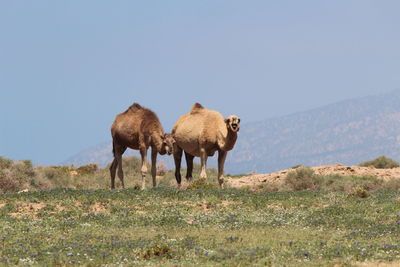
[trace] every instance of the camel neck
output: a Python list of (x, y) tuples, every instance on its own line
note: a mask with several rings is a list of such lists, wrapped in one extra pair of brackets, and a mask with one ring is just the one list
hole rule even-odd
[(221, 150), (228, 151), (232, 150), (236, 142), (237, 138), (237, 132), (234, 132), (229, 129), (228, 130), (225, 144), (224, 145)]
[(158, 152), (160, 152), (162, 149), (162, 144), (163, 144), (162, 140), (160, 136), (160, 134), (153, 134), (151, 138), (152, 140), (152, 145), (156, 147)]

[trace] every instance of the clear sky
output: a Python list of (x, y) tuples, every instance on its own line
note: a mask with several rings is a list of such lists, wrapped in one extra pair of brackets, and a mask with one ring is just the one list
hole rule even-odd
[(350, 98), (376, 94), (400, 88), (400, 1), (337, 0), (247, 1), (222, 0), (176, 1), (98, 1), (72, 1), (37, 0), (33, 1), (0, 1), (0, 155), (14, 159), (31, 159), (36, 164), (58, 164), (79, 151), (110, 139), (110, 126), (116, 114), (122, 112), (135, 101), (154, 110), (159, 116), (166, 131), (170, 131), (177, 118), (188, 111), (193, 103), (198, 101), (208, 108), (219, 110), (224, 115), (236, 114), (241, 117), (243, 123), (291, 113)]

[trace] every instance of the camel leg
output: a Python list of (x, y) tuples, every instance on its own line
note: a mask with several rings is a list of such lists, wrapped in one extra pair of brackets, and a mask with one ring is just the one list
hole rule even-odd
[(189, 181), (191, 181), (193, 177), (192, 176), (193, 166), (193, 162), (194, 156), (193, 156), (190, 154), (186, 152), (185, 153), (186, 162), (187, 168), (186, 179)]
[(123, 189), (124, 187), (124, 176), (122, 166), (122, 153), (118, 155), (117, 154), (118, 166), (118, 176), (120, 180), (122, 187)]
[(115, 156), (111, 164), (110, 168), (111, 184), (111, 189), (115, 189), (115, 179), (116, 171), (118, 164), (116, 159)]
[(151, 170), (153, 185), (153, 187), (156, 187), (156, 169), (157, 153), (157, 149), (153, 147), (152, 148), (152, 152), (151, 157), (152, 163)]
[(201, 156), (201, 169), (200, 178), (205, 178), (203, 179), (207, 178), (206, 170), (207, 158), (207, 154), (205, 150), (205, 149), (202, 148), (200, 152), (201, 153), (200, 158)]
[(147, 159), (147, 148), (141, 146), (140, 151), (142, 163), (141, 171), (142, 179), (142, 190), (146, 189), (145, 188), (145, 181), (147, 170), (146, 157)]
[(223, 179), (224, 169), (224, 164), (226, 159), (227, 153), (226, 151), (220, 150), (219, 149), (218, 160), (218, 181), (221, 188), (223, 188), (224, 178)]
[(179, 189), (181, 186), (181, 172), (180, 174), (181, 162), (182, 154), (183, 150), (179, 147), (177, 145), (174, 149), (174, 153), (175, 171), (175, 175), (178, 186)]
[(111, 183), (111, 189), (115, 189), (115, 178), (117, 167), (118, 169), (118, 176), (121, 182), (123, 189), (124, 187), (124, 180), (122, 166), (122, 154), (125, 152), (126, 148), (127, 147), (119, 146), (114, 144), (114, 159), (110, 167)]

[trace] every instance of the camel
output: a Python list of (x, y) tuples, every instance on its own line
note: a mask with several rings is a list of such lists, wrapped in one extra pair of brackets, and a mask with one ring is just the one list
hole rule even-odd
[(187, 164), (187, 172), (186, 177), (189, 182), (192, 180), (193, 162), (194, 157), (200, 157), (201, 161), (201, 169), (200, 178), (207, 178), (206, 169), (207, 158), (214, 155), (215, 152), (218, 151), (218, 181), (221, 188), (223, 188), (223, 180), (224, 164), (228, 151), (232, 150), (237, 139), (237, 133), (240, 128), (240, 119), (236, 116), (232, 115), (225, 118), (218, 112), (204, 108), (201, 104), (195, 102), (190, 112), (180, 117), (173, 127), (172, 134), (175, 141), (174, 150), (173, 154), (175, 163), (175, 175), (179, 189), (181, 185), (181, 176), (180, 172), (182, 153), (184, 151)]
[(162, 126), (156, 114), (152, 111), (136, 103), (134, 103), (124, 112), (116, 116), (111, 128), (111, 133), (113, 140), (113, 150), (114, 158), (110, 167), (111, 183), (111, 189), (115, 189), (115, 177), (117, 168), (118, 166), (118, 176), (121, 182), (123, 189), (124, 187), (124, 179), (122, 167), (122, 155), (128, 147), (140, 151), (142, 164), (141, 165), (142, 185), (141, 189), (145, 189), (145, 181), (147, 170), (146, 160), (148, 147), (152, 147), (151, 156), (151, 171), (154, 188), (156, 185), (156, 169), (157, 153), (162, 155), (166, 154), (171, 155), (173, 151), (174, 142), (175, 142), (171, 134), (165, 134)]

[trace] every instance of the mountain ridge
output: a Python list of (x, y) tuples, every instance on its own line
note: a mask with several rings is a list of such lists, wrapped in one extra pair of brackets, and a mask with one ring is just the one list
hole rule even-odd
[[(228, 155), (225, 168), (227, 173), (247, 173), (253, 171), (260, 173), (280, 170), (299, 164), (308, 166), (340, 163), (354, 165), (381, 155), (385, 155), (400, 160), (400, 90), (397, 89), (388, 93), (345, 100), (315, 108), (286, 115), (242, 124), (237, 143), (232, 151)], [(63, 163), (65, 164), (81, 165), (96, 162), (103, 166), (112, 160), (111, 141), (84, 150)], [(168, 167), (173, 168), (173, 161), (170, 157), (163, 159), (167, 163)], [(216, 166), (213, 158), (208, 166)], [(130, 151), (129, 155), (138, 155), (138, 153)]]

